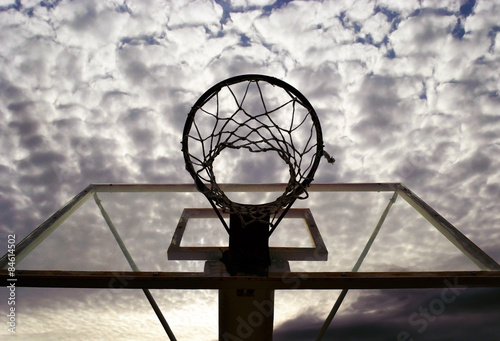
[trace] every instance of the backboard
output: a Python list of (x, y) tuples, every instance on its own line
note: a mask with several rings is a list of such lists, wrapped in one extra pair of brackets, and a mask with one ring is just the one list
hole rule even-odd
[[(16, 278), (18, 287), (46, 288), (94, 288), (101, 293), (125, 288), (124, 297), (130, 298), (135, 289), (149, 290), (165, 289), (156, 293), (174, 331), (181, 335), (190, 335), (191, 325), (173, 317), (191, 304), (183, 297), (183, 308), (169, 306), (169, 297), (180, 297), (177, 291), (199, 290), (216, 301), (205, 305), (196, 300), (200, 312), (210, 305), (216, 315), (217, 301), (212, 290), (237, 289), (244, 295), (252, 295), (245, 288), (251, 287), (270, 288), (274, 290), (324, 290), (354, 289), (421, 288), (443, 287), (446, 280), (471, 287), (499, 286), (499, 265), (451, 224), (406, 187), (396, 183), (368, 184), (311, 184), (307, 200), (297, 202), (270, 239), (273, 267), (268, 277), (249, 276), (244, 278), (231, 278), (218, 262), (218, 256), (228, 244), (226, 232), (203, 196), (190, 184), (94, 184), (86, 188), (16, 246)], [(223, 184), (224, 190), (234, 196), (252, 200), (266, 200), (283, 190), (284, 184)], [(274, 320), (275, 326), (286, 321), (288, 303), (280, 302), (280, 293), (276, 297), (277, 316)], [(214, 318), (211, 325), (201, 325), (197, 333), (212, 335), (217, 338), (217, 322)], [(1, 259), (3, 269), (8, 269), (8, 257)], [(80, 291), (81, 297), (94, 297), (92, 293)], [(5, 282), (9, 277), (8, 270), (1, 270)], [(194, 298), (197, 294), (192, 292), (189, 297)], [(108, 304), (119, 299), (115, 296)]]

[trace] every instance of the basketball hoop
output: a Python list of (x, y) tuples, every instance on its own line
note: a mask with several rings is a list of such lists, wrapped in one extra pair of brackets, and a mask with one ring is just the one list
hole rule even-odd
[[(219, 217), (231, 238), (236, 238), (237, 230), (246, 229), (251, 226), (252, 232), (243, 232), (247, 237), (261, 231), (259, 240), (267, 240), (296, 200), (308, 198), (307, 188), (312, 181), (322, 156), (326, 157), (332, 164), (334, 160), (323, 149), (323, 139), (319, 119), (311, 104), (297, 89), (278, 79), (263, 75), (250, 74), (232, 77), (213, 86), (200, 97), (189, 112), (183, 131), (182, 148), (187, 171), (191, 174), (199, 191), (205, 195), (214, 209), (231, 213), (230, 228), (219, 213)], [(290, 177), (284, 192), (274, 200), (263, 204), (247, 204), (232, 201), (224, 192), (217, 182), (214, 170), (214, 161), (227, 149), (245, 149), (252, 153), (275, 152), (287, 164)]]

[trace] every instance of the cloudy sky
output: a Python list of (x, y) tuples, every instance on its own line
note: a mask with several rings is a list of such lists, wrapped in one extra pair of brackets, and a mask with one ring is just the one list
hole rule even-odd
[[(0, 0), (0, 210), (1, 250), (5, 252), (7, 234), (15, 232), (19, 241), (89, 183), (191, 183), (180, 150), (181, 133), (188, 111), (201, 94), (213, 84), (238, 74), (259, 73), (282, 79), (300, 90), (314, 106), (321, 120), (326, 150), (338, 160), (334, 166), (321, 162), (315, 182), (403, 182), (496, 260), (500, 262), (500, 112), (500, 1), (326, 1), (248, 0), (24, 1)], [(489, 289), (456, 291), (453, 302), (437, 303), (442, 295), (440, 290), (351, 291), (325, 339), (364, 340), (472, 340), (495, 340), (500, 333), (499, 290)], [(27, 340), (88, 339), (158, 340), (164, 334), (142, 293), (130, 290), (90, 290), (18, 289), (18, 338)], [(136, 196), (102, 194), (101, 198), (142, 270), (199, 270), (200, 264), (168, 262), (163, 257), (182, 206), (208, 207), (202, 195)], [(477, 269), (398, 199), (380, 237), (362, 270), (462, 270)], [(94, 203), (90, 201), (26, 260), (25, 268), (66, 269), (127, 269)], [(299, 206), (319, 208), (315, 217), (329, 247), (330, 259), (323, 265), (331, 271), (349, 271), (389, 198), (389, 194), (371, 195), (314, 196)], [(215, 340), (217, 336), (217, 293), (213, 291), (154, 292), (178, 340)], [(339, 292), (277, 292), (275, 335), (276, 340), (313, 340)], [(194, 232), (185, 242), (212, 244), (225, 236), (222, 227), (202, 241)], [(301, 243), (278, 228), (275, 244)], [(268, 171), (245, 172), (247, 182), (260, 182)], [(7, 291), (2, 289), (1, 315), (6, 311)], [(309, 265), (297, 264), (295, 269), (317, 269)], [(2, 326), (0, 337), (9, 334)], [(421, 308), (431, 312), (425, 317)]]

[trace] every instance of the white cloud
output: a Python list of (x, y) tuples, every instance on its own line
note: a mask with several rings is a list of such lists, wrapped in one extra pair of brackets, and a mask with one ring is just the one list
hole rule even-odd
[(392, 24), (388, 21), (386, 16), (379, 12), (375, 15), (371, 15), (363, 24), (361, 31), (365, 34), (370, 34), (373, 38), (375, 42), (381, 42), (386, 35), (388, 34)]
[(347, 17), (351, 20), (357, 23), (364, 21), (373, 15), (374, 2), (368, 1), (353, 1), (355, 2), (346, 1), (343, 5), (344, 9), (347, 13)]
[(402, 17), (403, 18), (405, 18), (416, 10), (416, 4), (408, 2), (404, 2), (395, 0), (381, 0), (376, 2), (379, 8), (385, 9), (390, 11)]
[(404, 21), (399, 25), (398, 30), (391, 35), (391, 41), (398, 56), (403, 56), (411, 54), (421, 54), (427, 56), (432, 57), (437, 53), (441, 53), (441, 50), (437, 47), (441, 47), (450, 39), (449, 32), (455, 23), (455, 18), (450, 16), (446, 17), (438, 16), (431, 14), (412, 17)]
[(261, 11), (257, 10), (249, 11), (239, 13), (237, 12), (231, 13), (231, 22), (229, 27), (237, 29), (240, 32), (245, 32), (249, 31), (254, 23), (255, 19), (261, 15)]
[(207, 0), (184, 1), (178, 0), (180, 1), (173, 1), (169, 7), (168, 18), (167, 25), (171, 27), (182, 26), (204, 26), (208, 28), (217, 30), (222, 13), (222, 8), (214, 2)]
[(272, 0), (230, 0), (230, 1), (232, 7), (237, 9), (242, 8), (247, 8), (251, 6), (258, 6), (262, 7), (263, 6), (271, 5), (276, 1)]

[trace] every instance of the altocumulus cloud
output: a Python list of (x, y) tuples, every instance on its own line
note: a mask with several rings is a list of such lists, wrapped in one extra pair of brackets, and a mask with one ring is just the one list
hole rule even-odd
[[(316, 175), (317, 182), (404, 182), (489, 254), (500, 262), (499, 173), (500, 150), (498, 24), (500, 5), (493, 1), (410, 2), (406, 1), (207, 1), (0, 1), (0, 116), (1, 250), (5, 250), (5, 234), (15, 231), (20, 240), (86, 185), (93, 182), (191, 183), (180, 152), (181, 132), (187, 112), (202, 92), (218, 81), (241, 73), (263, 73), (285, 80), (301, 91), (312, 103), (321, 119), (327, 150), (338, 160), (334, 167), (322, 166)], [(499, 333), (493, 322), (499, 320), (487, 299), (498, 301), (498, 291), (467, 289), (419, 334), (422, 323), (411, 326), (409, 317), (438, 298), (440, 291), (394, 291), (354, 292), (327, 334), (374, 341), (406, 331), (416, 339), (468, 339), (474, 329), (486, 341)], [(143, 312), (120, 317), (139, 296), (131, 292), (118, 294), (96, 291), (22, 290), (18, 294), (35, 300), (19, 300), (25, 323), (18, 331), (35, 340), (70, 337), (74, 339), (103, 338), (91, 325), (109, 329), (112, 335), (155, 340), (163, 333), (160, 327), (146, 334), (134, 326), (155, 319)], [(173, 199), (154, 205), (124, 199), (107, 205), (117, 221), (130, 223), (123, 235), (141, 265), (152, 270), (165, 265), (157, 254), (166, 247), (160, 241), (171, 237), (143, 221), (161, 221), (174, 224), (179, 216), (169, 216), (178, 205)], [(183, 301), (185, 314), (197, 312), (199, 320), (216, 313), (214, 293), (174, 292), (157, 295), (179, 338), (206, 340), (205, 334), (216, 336), (216, 320), (193, 329), (170, 303)], [(276, 321), (276, 338), (289, 340), (313, 338), (330, 306), (317, 304), (317, 295), (304, 293)], [(375, 262), (399, 269), (426, 268), (433, 257), (395, 244), (386, 254), (374, 248)], [(337, 241), (338, 263), (347, 269), (355, 257), (346, 255), (364, 242), (362, 231), (342, 227), (322, 232), (326, 239)], [(75, 240), (86, 237), (79, 224), (69, 226), (70, 236), (55, 236), (54, 250), (63, 245), (68, 255), (83, 255), (74, 263), (100, 269), (106, 265), (100, 259), (85, 260), (91, 252)], [(420, 240), (434, 246), (437, 240), (414, 229), (402, 233), (396, 220), (387, 224), (393, 231), (388, 240)], [(349, 205), (365, 215), (358, 220), (370, 224), (370, 209), (353, 200), (332, 202), (331, 214), (350, 214)], [(242, 178), (255, 183), (265, 175), (280, 171), (241, 163), (234, 170), (253, 169)], [(98, 322), (93, 316), (92, 298), (106, 301), (113, 323)], [(58, 255), (48, 247), (36, 264), (47, 267)], [(108, 246), (104, 228), (87, 241)], [(88, 212), (87, 225), (99, 224), (101, 217)], [(115, 267), (125, 266), (109, 254), (102, 256)], [(467, 267), (460, 258), (445, 258), (457, 267)], [(63, 304), (78, 306), (80, 316), (65, 308)], [(137, 214), (122, 208), (133, 203)], [(366, 313), (367, 301), (378, 308)], [(332, 217), (315, 217), (325, 225)], [(280, 162), (269, 162), (268, 167), (281, 167)], [(57, 313), (56, 320), (47, 325), (46, 320)], [(462, 326), (460, 336), (454, 334), (456, 325)], [(185, 270), (193, 264), (175, 265)], [(51, 299), (63, 295), (63, 303)], [(403, 265), (392, 260), (402, 256)], [(154, 216), (144, 213), (155, 207)]]

